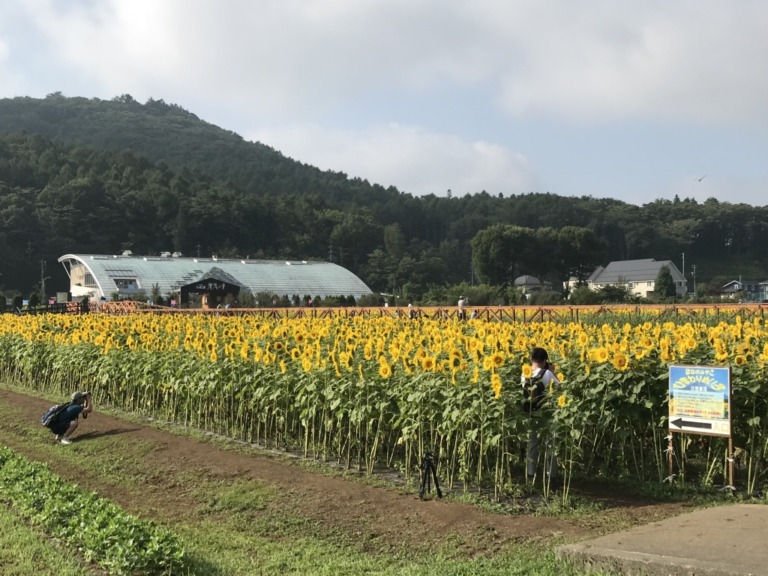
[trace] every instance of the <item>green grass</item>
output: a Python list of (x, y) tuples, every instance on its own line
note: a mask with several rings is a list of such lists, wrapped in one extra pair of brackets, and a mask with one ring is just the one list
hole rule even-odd
[(0, 573), (4, 576), (84, 576), (93, 573), (73, 555), (72, 551), (46, 538), (42, 532), (20, 521), (17, 514), (5, 504), (0, 503)]
[[(510, 545), (494, 553), (490, 534), (488, 551), (473, 558), (460, 557), (458, 537), (447, 536), (445, 541), (427, 550), (417, 542), (379, 542), (375, 527), (362, 519), (359, 526), (339, 528), (315, 519), (302, 516), (292, 501), (293, 495), (287, 494), (274, 485), (247, 478), (219, 478), (189, 470), (155, 469), (144, 458), (158, 447), (145, 442), (135, 442), (126, 435), (101, 435), (65, 448), (51, 443), (49, 433), (12, 405), (0, 404), (0, 426), (4, 433), (3, 442), (31, 459), (49, 462), (56, 471), (97, 492), (115, 494), (119, 504), (132, 514), (158, 522), (180, 536), (192, 561), (191, 576), (246, 576), (280, 574), (325, 575), (475, 575), (482, 576), (507, 575), (573, 576), (588, 574), (557, 558), (553, 549), (562, 539)], [(30, 561), (12, 571), (0, 563), (0, 574), (27, 576), (43, 574), (83, 574), (82, 570), (70, 572), (58, 568), (48, 573)], [(51, 547), (50, 554), (63, 562), (73, 554), (62, 548)], [(12, 536), (13, 540), (0, 548), (21, 550), (20, 536)], [(167, 506), (163, 496), (178, 498), (175, 506)], [(46, 568), (57, 564), (47, 561)]]

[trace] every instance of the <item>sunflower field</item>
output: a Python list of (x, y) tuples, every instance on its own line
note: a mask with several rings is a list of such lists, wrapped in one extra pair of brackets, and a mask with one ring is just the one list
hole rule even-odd
[[(500, 495), (518, 483), (525, 464), (525, 447), (531, 427), (550, 438), (547, 447), (556, 452), (564, 477), (628, 477), (656, 483), (667, 477), (668, 373), (669, 364), (732, 366), (732, 427), (737, 459), (736, 480), (750, 493), (764, 489), (768, 481), (768, 378), (768, 329), (760, 318), (665, 322), (657, 318), (629, 321), (621, 316), (594, 322), (510, 322), (391, 318), (267, 318), (252, 316), (138, 314), (123, 316), (95, 315), (4, 316), (0, 331), (0, 379), (45, 394), (67, 396), (75, 389), (90, 389), (96, 403), (266, 446), (297, 450), (309, 457), (338, 462), (371, 473), (382, 467), (395, 467), (412, 476), (427, 450), (437, 455), (438, 472), (449, 485), (478, 486)], [(700, 485), (723, 482), (727, 468), (727, 439), (675, 434), (674, 460), (679, 480)], [(529, 355), (535, 345), (548, 350), (560, 382), (534, 417), (524, 410), (521, 378), (530, 374)]]

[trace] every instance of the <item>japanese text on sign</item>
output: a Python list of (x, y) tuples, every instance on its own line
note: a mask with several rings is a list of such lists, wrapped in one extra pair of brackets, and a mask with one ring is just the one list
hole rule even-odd
[(669, 366), (669, 416), (670, 430), (677, 431), (730, 436), (730, 372), (729, 368), (684, 366)]

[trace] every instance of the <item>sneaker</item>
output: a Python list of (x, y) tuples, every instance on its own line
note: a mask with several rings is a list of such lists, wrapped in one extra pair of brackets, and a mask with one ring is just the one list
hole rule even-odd
[(64, 445), (68, 445), (72, 444), (72, 441), (67, 438), (63, 437), (59, 440), (59, 443)]

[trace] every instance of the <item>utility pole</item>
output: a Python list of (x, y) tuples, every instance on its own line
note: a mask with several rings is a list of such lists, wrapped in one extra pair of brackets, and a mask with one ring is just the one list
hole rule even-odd
[(41, 266), (41, 304), (47, 305), (47, 301), (45, 285), (45, 260), (42, 258), (40, 262)]

